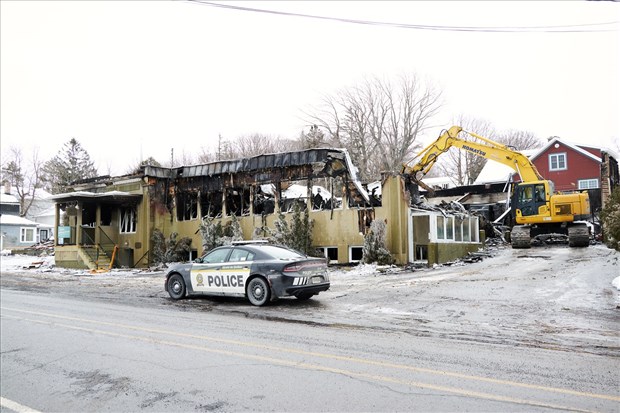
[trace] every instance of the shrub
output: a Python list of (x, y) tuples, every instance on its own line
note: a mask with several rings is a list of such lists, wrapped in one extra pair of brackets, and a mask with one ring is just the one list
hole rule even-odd
[(153, 263), (164, 263), (184, 261), (189, 257), (189, 253), (191, 249), (191, 238), (185, 237), (177, 240), (178, 234), (175, 232), (171, 233), (169, 238), (167, 241), (163, 234), (159, 229), (155, 229), (151, 237), (152, 249), (152, 259)]
[(613, 191), (611, 196), (600, 214), (604, 237), (606, 245), (619, 251), (620, 251), (620, 186), (617, 186)]

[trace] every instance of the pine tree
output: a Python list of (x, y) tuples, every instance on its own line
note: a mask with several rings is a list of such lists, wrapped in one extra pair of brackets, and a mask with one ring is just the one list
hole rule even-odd
[(64, 192), (69, 185), (73, 182), (82, 179), (92, 178), (97, 176), (97, 171), (88, 153), (74, 137), (67, 142), (63, 146), (56, 156), (46, 163), (44, 168), (50, 188), (51, 193), (56, 194)]
[(214, 248), (223, 245), (222, 238), (224, 234), (223, 228), (220, 222), (215, 223), (215, 219), (206, 215), (202, 220), (199, 226), (199, 230), (201, 234), (202, 242), (202, 246), (204, 251), (209, 251)]
[(305, 207), (302, 215), (302, 207), (304, 204), (300, 202), (296, 202), (293, 206), (293, 210), (290, 225), (281, 211), (278, 215), (278, 219), (274, 223), (275, 228), (271, 233), (270, 242), (288, 247), (294, 249), (307, 255), (313, 255), (315, 251), (312, 245), (312, 234), (314, 223), (309, 217), (309, 212), (307, 207)]

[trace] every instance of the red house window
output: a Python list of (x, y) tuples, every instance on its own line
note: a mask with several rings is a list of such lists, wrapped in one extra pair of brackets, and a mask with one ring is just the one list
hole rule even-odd
[(567, 169), (566, 154), (567, 153), (557, 153), (555, 154), (550, 154), (549, 157), (549, 170), (552, 171), (565, 170)]

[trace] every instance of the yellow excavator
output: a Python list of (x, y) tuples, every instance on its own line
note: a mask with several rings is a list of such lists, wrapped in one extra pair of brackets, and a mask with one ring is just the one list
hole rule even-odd
[[(411, 164), (403, 165), (401, 173), (410, 177), (414, 183), (431, 192), (433, 191), (420, 180), (430, 171), (440, 155), (453, 147), (466, 151), (481, 157), (501, 163), (510, 167), (520, 176), (521, 182), (515, 186), (511, 199), (511, 207), (514, 212), (515, 223), (510, 234), (512, 248), (529, 248), (533, 237), (559, 234), (568, 235), (568, 242), (571, 247), (588, 247), (590, 238), (589, 229), (585, 221), (590, 217), (590, 206), (588, 192), (583, 192), (564, 194), (556, 193), (553, 182), (542, 177), (528, 157), (507, 146), (467, 131), (458, 126), (454, 126), (442, 132), (440, 136), (417, 155)], [(475, 139), (464, 139), (458, 136), (462, 131)]]

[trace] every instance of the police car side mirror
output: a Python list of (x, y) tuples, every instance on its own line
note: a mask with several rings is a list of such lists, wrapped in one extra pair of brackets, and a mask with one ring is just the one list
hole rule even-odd
[(199, 257), (195, 259), (194, 262), (197, 263), (203, 263), (203, 258), (201, 257)]

